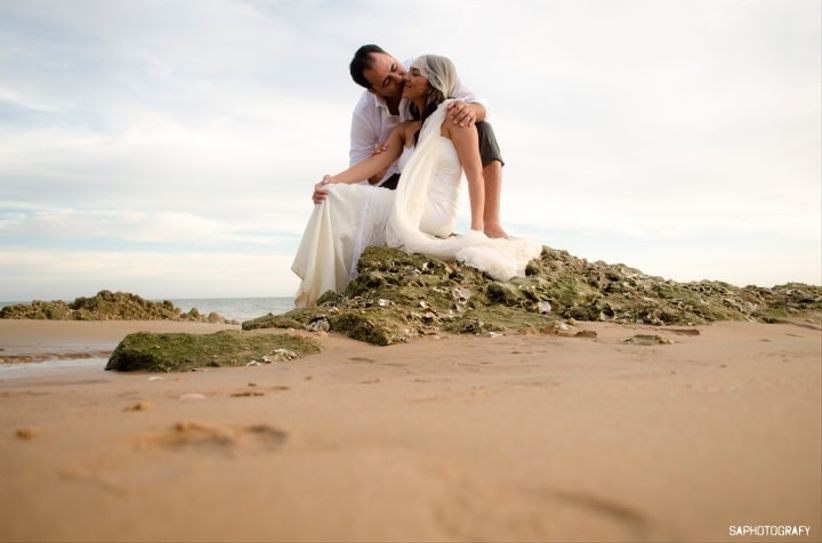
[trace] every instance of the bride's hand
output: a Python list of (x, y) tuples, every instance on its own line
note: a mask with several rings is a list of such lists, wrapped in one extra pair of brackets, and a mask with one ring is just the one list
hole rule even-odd
[(322, 203), (325, 199), (327, 195), (327, 191), (325, 188), (326, 185), (333, 183), (333, 177), (329, 175), (325, 175), (321, 182), (317, 183), (314, 188), (314, 191), (312, 195), (312, 199), (315, 205)]

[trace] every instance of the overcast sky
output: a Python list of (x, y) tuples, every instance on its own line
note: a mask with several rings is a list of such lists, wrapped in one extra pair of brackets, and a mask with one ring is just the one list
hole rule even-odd
[[(822, 2), (817, 0), (557, 1), (424, 2), (191, 0), (187, 1), (113, 0), (1, 0), (0, 5), (0, 301), (71, 298), (104, 289), (131, 291), (149, 298), (287, 296), (297, 290), (290, 264), (311, 209), (310, 188), (324, 175), (346, 168), (351, 111), (361, 92), (348, 77), (347, 64), (359, 44), (377, 43), (401, 59), (429, 52), (452, 57), (464, 84), (491, 102), (491, 117), (505, 158), (502, 217), (507, 230), (589, 259), (628, 263), (646, 273), (684, 281), (706, 279), (768, 286), (793, 280), (822, 284)], [(467, 224), (468, 208), (464, 201), (462, 227)]]

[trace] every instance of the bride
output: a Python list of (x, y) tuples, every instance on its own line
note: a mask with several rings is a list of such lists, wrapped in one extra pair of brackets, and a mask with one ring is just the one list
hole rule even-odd
[[(326, 175), (316, 186), (313, 198), (316, 204), (291, 268), (302, 280), (294, 302), (297, 307), (313, 305), (321, 294), (328, 290), (342, 292), (357, 272), (356, 264), (364, 248), (373, 245), (386, 245), (447, 259), (453, 258), (484, 271), (499, 281), (523, 274), (528, 261), (539, 256), (542, 246), (531, 240), (518, 238), (498, 239), (488, 238), (483, 232), (484, 185), (476, 129), (443, 122), (447, 106), (457, 81), (456, 69), (447, 57), (426, 54), (416, 59), (407, 73), (402, 97), (413, 103), (419, 118), (399, 125), (388, 138), (385, 151), (333, 176)], [(463, 170), (467, 180), (471, 213), (470, 231), (463, 236), (451, 236), (456, 219)], [(397, 190), (393, 191), (358, 183), (391, 165), (399, 156), (401, 176)]]

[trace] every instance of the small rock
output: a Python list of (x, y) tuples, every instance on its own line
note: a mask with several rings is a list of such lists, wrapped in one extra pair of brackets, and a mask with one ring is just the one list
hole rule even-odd
[(279, 348), (281, 349), (276, 349), (270, 353), (270, 355), (264, 358), (267, 362), (269, 358), (270, 360), (275, 362), (282, 361), (287, 361), (296, 359), (299, 355), (295, 352), (289, 349)]
[(563, 322), (559, 321), (555, 321), (547, 325), (540, 330), (544, 334), (550, 334), (557, 335), (561, 333), (569, 330), (568, 325)]
[(551, 303), (547, 301), (542, 301), (537, 304), (537, 306), (539, 313), (544, 314), (550, 314), (552, 307)]
[(598, 335), (596, 331), (592, 330), (580, 330), (573, 336), (575, 337), (586, 338), (596, 338)]
[(402, 283), (405, 284), (411, 283), (417, 280), (420, 276), (420, 272), (417, 270), (412, 270), (405, 274), (402, 278)]
[(22, 427), (17, 429), (15, 433), (18, 438), (26, 440), (30, 440), (39, 435), (40, 431), (33, 427)]
[(216, 324), (224, 324), (226, 323), (226, 319), (220, 315), (214, 312), (210, 312), (206, 318), (206, 319), (209, 323)]
[(186, 401), (190, 401), (201, 400), (206, 399), (206, 396), (202, 394), (198, 393), (187, 393), (180, 396), (178, 400)]
[(601, 311), (599, 315), (599, 320), (602, 321), (606, 321), (604, 322), (610, 321), (614, 319), (614, 314), (612, 310), (606, 308), (606, 309)]
[(149, 378), (148, 376), (148, 381), (152, 381), (163, 380), (163, 377), (159, 376), (150, 376)]
[(151, 403), (145, 400), (141, 400), (135, 404), (124, 408), (124, 411), (128, 412), (131, 411), (147, 411), (153, 407)]
[(623, 341), (625, 343), (629, 343), (639, 345), (646, 345), (668, 344), (672, 344), (673, 341), (661, 337), (657, 335), (641, 334), (637, 334)]
[(451, 290), (452, 298), (458, 302), (463, 304), (468, 302), (472, 294), (471, 290), (466, 287), (455, 287)]
[(321, 332), (319, 331), (328, 332), (330, 329), (330, 324), (328, 320), (324, 318), (320, 318), (309, 322), (306, 326), (306, 330), (314, 332)]
[(490, 282), (486, 289), (489, 300), (493, 302), (509, 306), (517, 306), (523, 296), (521, 291), (516, 287), (510, 283)]

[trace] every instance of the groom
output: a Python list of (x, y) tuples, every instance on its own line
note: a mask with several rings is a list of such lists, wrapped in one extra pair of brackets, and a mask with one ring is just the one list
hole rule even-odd
[[(351, 128), (350, 165), (355, 164), (383, 150), (383, 145), (394, 127), (410, 118), (407, 102), (401, 99), (404, 77), (411, 61), (401, 62), (374, 44), (361, 46), (356, 52), (350, 64), (350, 73), (355, 82), (366, 89), (354, 109)], [(458, 99), (448, 104), (448, 115), (450, 120), (460, 126), (477, 126), (485, 186), (484, 233), (490, 237), (508, 237), (500, 223), (499, 213), (502, 169), (503, 163), (493, 129), (484, 120), (487, 112), (486, 103), (459, 82), (453, 96)], [(372, 177), (368, 182), (390, 189), (395, 189), (400, 178), (395, 162), (383, 174)]]

